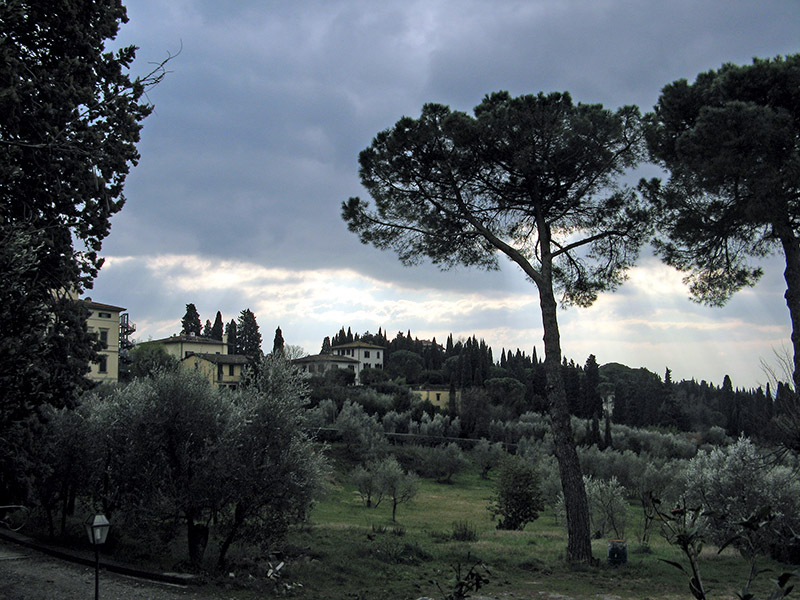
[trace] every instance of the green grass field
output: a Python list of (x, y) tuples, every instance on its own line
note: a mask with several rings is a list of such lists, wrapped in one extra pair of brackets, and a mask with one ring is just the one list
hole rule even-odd
[[(488, 568), (489, 583), (474, 596), (490, 598), (538, 598), (543, 597), (649, 599), (691, 598), (685, 576), (658, 558), (682, 562), (680, 553), (667, 545), (656, 531), (648, 552), (637, 551), (642, 511), (631, 505), (628, 527), (628, 565), (617, 567), (607, 565), (607, 539), (593, 542), (594, 557), (601, 559), (601, 566), (573, 568), (565, 563), (566, 533), (549, 508), (521, 532), (498, 531), (487, 508), (494, 488), (491, 481), (481, 481), (475, 470), (457, 475), (451, 485), (423, 479), (416, 499), (398, 507), (396, 524), (391, 522), (391, 505), (385, 501), (376, 508), (366, 508), (344, 475), (333, 475), (328, 495), (318, 504), (311, 516), (311, 523), (292, 532), (290, 541), (295, 555), (283, 573), (281, 582), (299, 582), (304, 586), (288, 593), (295, 598), (349, 599), (443, 597), (435, 582), (447, 593), (451, 589), (455, 567), (460, 564), (463, 571), (479, 561)], [(702, 563), (703, 577), (712, 598), (732, 598), (747, 579), (748, 564), (736, 552), (727, 550), (720, 556), (713, 547), (705, 550)], [(477, 539), (468, 543), (451, 539), (455, 521), (468, 521), (476, 531)], [(787, 569), (762, 557), (759, 566), (775, 568), (775, 573), (763, 576), (756, 590), (762, 593), (771, 587), (770, 578)]]

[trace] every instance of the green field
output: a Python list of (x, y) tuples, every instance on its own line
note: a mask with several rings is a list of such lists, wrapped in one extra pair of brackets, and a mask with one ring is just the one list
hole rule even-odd
[[(366, 508), (345, 476), (333, 474), (327, 496), (317, 505), (307, 525), (292, 532), (288, 566), (282, 573), (281, 583), (302, 583), (287, 594), (292, 597), (343, 599), (444, 597), (433, 581), (448, 593), (452, 587), (454, 568), (460, 564), (463, 571), (479, 561), (487, 567), (489, 583), (474, 597), (497, 598), (537, 598), (541, 597), (661, 599), (691, 597), (685, 576), (658, 558), (681, 562), (683, 557), (655, 532), (648, 552), (642, 552), (637, 541), (640, 528), (641, 512), (631, 504), (628, 528), (628, 565), (613, 568), (606, 563), (608, 540), (597, 540), (593, 543), (594, 555), (602, 560), (600, 566), (572, 568), (564, 561), (566, 533), (549, 508), (521, 532), (498, 531), (487, 507), (493, 492), (492, 481), (481, 481), (476, 471), (458, 474), (451, 485), (423, 479), (416, 499), (398, 507), (397, 522), (391, 522), (391, 505), (384, 501), (378, 508)], [(712, 598), (732, 598), (747, 579), (748, 565), (736, 551), (727, 550), (719, 556), (714, 548), (706, 549), (702, 558), (703, 577)], [(452, 540), (453, 523), (466, 520), (477, 530), (477, 540), (470, 542)], [(772, 585), (769, 579), (785, 569), (763, 557), (759, 566), (775, 568), (753, 588), (762, 593)]]

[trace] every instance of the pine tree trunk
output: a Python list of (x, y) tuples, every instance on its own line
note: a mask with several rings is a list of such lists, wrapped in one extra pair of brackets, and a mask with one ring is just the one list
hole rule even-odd
[(788, 226), (779, 231), (785, 257), (786, 265), (784, 273), (786, 284), (785, 300), (789, 311), (792, 329), (791, 336), (793, 351), (793, 370), (792, 374), (795, 392), (800, 392), (800, 246), (796, 238)]
[(582, 474), (575, 445), (561, 367), (561, 357), (560, 338), (556, 313), (557, 307), (551, 284), (538, 286), (544, 333), (545, 364), (547, 387), (547, 395), (554, 439), (554, 448), (559, 468), (565, 503), (568, 535), (567, 560), (573, 563), (592, 563), (593, 559), (591, 546), (588, 501), (583, 482)]

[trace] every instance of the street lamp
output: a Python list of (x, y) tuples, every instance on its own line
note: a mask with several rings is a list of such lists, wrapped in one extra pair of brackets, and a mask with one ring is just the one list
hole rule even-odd
[(98, 514), (89, 517), (85, 523), (85, 528), (90, 542), (93, 546), (95, 551), (95, 600), (99, 600), (99, 545), (105, 543), (110, 526), (109, 522), (103, 514)]

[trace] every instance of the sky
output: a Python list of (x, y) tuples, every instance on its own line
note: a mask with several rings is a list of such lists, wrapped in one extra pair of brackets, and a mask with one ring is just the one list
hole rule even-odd
[[(89, 295), (95, 300), (125, 307), (138, 328), (133, 338), (142, 341), (178, 333), (187, 302), (195, 304), (204, 323), (220, 310), (226, 323), (247, 307), (255, 313), (268, 352), (277, 326), (288, 343), (318, 354), (324, 337), (349, 327), (354, 332), (408, 332), (421, 339), (476, 336), (492, 347), (498, 359), (502, 348), (543, 351), (537, 290), (509, 260), (493, 273), (465, 268), (442, 271), (428, 263), (404, 268), (393, 253), (360, 244), (340, 217), (341, 203), (353, 195), (369, 199), (358, 178), (358, 153), (402, 116), (417, 117), (424, 103), (435, 102), (469, 112), (489, 93), (505, 89), (513, 95), (568, 90), (574, 100), (614, 108), (631, 103), (651, 111), (664, 85), (723, 65), (800, 52), (800, 1), (601, 0), (378, 1), (127, 0), (128, 20), (112, 46), (133, 44), (140, 47), (131, 73), (141, 75), (172, 54), (166, 78), (147, 95), (156, 108), (143, 124), (139, 163), (126, 179), (126, 202), (103, 246), (104, 266)], [(674, 380), (693, 378), (719, 384), (728, 373), (735, 387), (751, 388), (769, 381), (761, 362), (774, 365), (789, 346), (790, 328), (781, 255), (763, 260), (765, 275), (756, 287), (739, 292), (723, 309), (691, 303), (681, 274), (663, 265), (646, 248), (626, 283), (615, 292), (601, 295), (593, 306), (559, 311), (563, 355), (581, 365), (593, 353), (600, 364), (617, 362), (663, 374), (668, 367)], [(640, 172), (658, 175), (651, 166)]]

